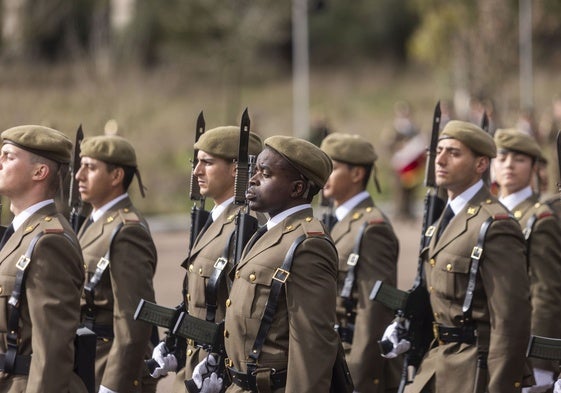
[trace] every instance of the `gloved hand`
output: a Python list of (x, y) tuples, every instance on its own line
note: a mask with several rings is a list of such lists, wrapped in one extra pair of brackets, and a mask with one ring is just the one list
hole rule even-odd
[(153, 378), (157, 378), (165, 376), (171, 371), (175, 372), (178, 366), (176, 356), (168, 352), (168, 350), (163, 341), (155, 347), (152, 354), (152, 358), (158, 363), (159, 367), (156, 367), (152, 373), (150, 374)]
[(114, 391), (102, 385), (101, 384), (98, 392), (99, 393), (118, 393)]
[(553, 393), (561, 393), (561, 379), (558, 379), (555, 383)]
[[(201, 389), (200, 393), (219, 393), (223, 385), (223, 379), (218, 377), (215, 371), (218, 366), (218, 359), (214, 354), (210, 354), (194, 368), (192, 378), (198, 389)], [(210, 376), (206, 376), (210, 373)]]
[(539, 393), (549, 391), (553, 384), (554, 380), (554, 375), (553, 371), (550, 371), (538, 368), (533, 368), (533, 372), (536, 384), (530, 388), (530, 392), (535, 393)]
[(387, 327), (382, 337), (382, 341), (389, 340), (393, 345), (393, 349), (387, 353), (382, 355), (383, 357), (391, 359), (396, 357), (408, 351), (412, 343), (404, 339), (398, 339), (402, 332), (406, 331), (406, 327), (405, 327), (403, 322), (396, 320)]

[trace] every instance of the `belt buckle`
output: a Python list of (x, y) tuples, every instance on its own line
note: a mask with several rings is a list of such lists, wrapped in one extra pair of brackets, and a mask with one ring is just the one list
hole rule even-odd
[(286, 270), (281, 268), (277, 268), (273, 276), (273, 279), (280, 282), (280, 283), (284, 284), (288, 278), (290, 274), (290, 272)]

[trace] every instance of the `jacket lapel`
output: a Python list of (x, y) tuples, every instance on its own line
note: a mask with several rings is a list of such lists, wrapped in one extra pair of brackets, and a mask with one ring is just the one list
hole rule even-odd
[(232, 203), (225, 209), (223, 213), (219, 216), (217, 220), (210, 225), (205, 232), (201, 234), (196, 238), (195, 243), (190, 254), (190, 259), (194, 256), (202, 249), (208, 245), (209, 243), (222, 234), (225, 226), (235, 220), (236, 214), (239, 209), (239, 206), (237, 206)]
[(331, 236), (335, 244), (343, 237), (351, 231), (353, 223), (361, 219), (364, 215), (363, 210), (369, 207), (373, 207), (374, 203), (371, 197), (369, 197), (361, 202), (346, 215), (343, 220), (335, 225), (332, 230)]

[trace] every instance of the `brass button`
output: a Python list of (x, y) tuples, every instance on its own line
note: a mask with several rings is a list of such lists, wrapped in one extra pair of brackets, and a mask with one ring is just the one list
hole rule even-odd
[(0, 286), (0, 293), (1, 295), (3, 291), (3, 287)]
[(517, 388), (521, 387), (521, 383), (517, 381), (517, 382), (514, 383), (514, 387)]
[(294, 227), (291, 225), (289, 225), (285, 227), (285, 231), (286, 229), (287, 231), (292, 229)]
[(378, 378), (375, 378), (373, 381), (374, 384), (377, 385), (378, 385), (380, 381), (379, 380)]
[(48, 216), (46, 218), (45, 216), (45, 221), (49, 222), (52, 221), (52, 217)]
[(187, 356), (191, 356), (193, 351), (191, 350), (193, 349), (188, 349), (187, 352)]
[(428, 289), (430, 294), (431, 292), (432, 294), (433, 289), (432, 285), (431, 287), (430, 285)]
[(202, 276), (203, 272), (203, 271), (202, 267), (201, 269), (200, 267), (198, 272), (200, 273), (198, 274)]
[(189, 272), (193, 272), (194, 268), (193, 264), (190, 264), (189, 267)]
[(306, 217), (305, 220), (307, 222), (311, 222), (312, 221), (312, 217)]
[(224, 330), (224, 336), (225, 338), (229, 338), (229, 332), (226, 330)]
[(102, 340), (105, 344), (106, 343), (110, 341), (108, 338), (102, 338)]
[(126, 214), (127, 212), (128, 214), (129, 210), (128, 208), (124, 208), (123, 210)]
[(240, 272), (238, 269), (235, 274), (235, 278), (240, 278)]
[(451, 264), (447, 264), (446, 266), (446, 270), (449, 271), (453, 270), (452, 269), (452, 265)]
[(133, 384), (134, 386), (138, 386), (139, 385), (139, 381), (135, 379), (134, 381), (133, 379)]
[(252, 272), (249, 276), (250, 281), (252, 281), (252, 282), (256, 280), (256, 275), (253, 273)]
[(354, 213), (352, 217), (353, 219), (357, 219), (360, 218), (361, 214), (357, 212), (355, 213)]
[(226, 307), (230, 307), (231, 305), (231, 299), (227, 299), (226, 302)]
[(187, 295), (187, 301), (189, 301), (190, 303), (191, 299), (190, 294), (189, 292)]
[(87, 270), (87, 266), (84, 262), (84, 270)]
[[(370, 212), (372, 211), (372, 207), (367, 207), (366, 210), (366, 212)], [(379, 383), (379, 380), (377, 379), (375, 379), (375, 383)]]
[(194, 340), (192, 339), (187, 339), (187, 345), (193, 347), (195, 346)]
[(429, 264), (433, 267), (435, 266), (436, 262), (434, 258), (431, 258), (429, 262)]
[(438, 312), (434, 312), (434, 316), (436, 320), (437, 319), (439, 318), (439, 313)]

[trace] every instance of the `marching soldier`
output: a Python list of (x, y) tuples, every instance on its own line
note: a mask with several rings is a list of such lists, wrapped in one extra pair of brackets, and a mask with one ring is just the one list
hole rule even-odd
[(11, 200), (10, 208), (15, 217), (5, 233), (0, 252), (0, 392), (86, 393), (86, 388), (74, 371), (74, 341), (80, 318), (79, 306), (84, 277), (83, 259), (78, 241), (66, 219), (56, 211), (54, 198), (67, 171), (71, 158), (72, 142), (60, 132), (43, 126), (27, 125), (8, 129), (1, 134), (2, 142), (0, 161), (0, 193)]
[(399, 250), (398, 240), (388, 219), (374, 203), (366, 188), (377, 157), (373, 146), (363, 138), (357, 135), (335, 133), (325, 137), (320, 148), (331, 157), (333, 164), (333, 170), (323, 189), (324, 197), (333, 198), (336, 207), (335, 214), (338, 220), (330, 232), (339, 254), (338, 292), (337, 306), (338, 329), (347, 353), (347, 360), (356, 390), (362, 393), (395, 391), (399, 385), (401, 370), (400, 360), (391, 360), (381, 357), (377, 341), (381, 338), (385, 328), (393, 318), (393, 312), (378, 302), (368, 300), (371, 290), (377, 280), (395, 287), (397, 283), (397, 262)]
[(266, 225), (253, 236), (246, 247), (242, 259), (233, 273), (234, 279), (227, 305), (225, 325), (225, 345), (229, 360), (229, 370), (233, 383), (226, 391), (231, 392), (328, 392), (339, 343), (334, 327), (335, 321), (337, 254), (331, 241), (323, 232), (323, 225), (314, 217), (310, 202), (325, 183), (332, 169), (331, 161), (325, 153), (309, 142), (294, 137), (276, 136), (264, 140), (265, 148), (257, 159), (256, 174), (251, 178), (247, 196), (252, 210), (269, 213), (270, 218)]
[(144, 193), (137, 166), (136, 154), (132, 145), (122, 137), (102, 135), (84, 139), (81, 145), (81, 167), (75, 175), (82, 200), (91, 204), (93, 210), (89, 219), (79, 230), (78, 235), (83, 252), (87, 272), (86, 283), (82, 303), (82, 323), (97, 334), (96, 365), (96, 387), (100, 393), (155, 392), (157, 382), (146, 374), (144, 360), (151, 352), (149, 347), (151, 330), (149, 325), (134, 321), (133, 316), (140, 299), (154, 300), (153, 277), (155, 272), (157, 259), (156, 249), (147, 224), (141, 214), (134, 206), (127, 191), (136, 173), (143, 197)]
[(412, 383), (406, 387), (405, 392), (475, 392), (504, 393), (521, 391), (525, 354), (530, 332), (531, 307), (528, 275), (526, 271), (525, 244), (519, 225), (504, 207), (490, 193), (482, 181), (482, 176), (490, 164), (490, 159), (496, 156), (496, 147), (491, 136), (475, 125), (460, 121), (450, 121), (443, 130), (438, 143), (435, 164), (436, 183), (447, 190), (449, 202), (440, 219), (427, 230), (430, 245), (422, 251), (423, 267), (433, 313), (435, 340), (424, 358)]
[[(218, 323), (224, 320), (229, 280), (226, 276), (215, 282), (210, 280), (215, 270), (215, 263), (221, 257), (228, 259), (228, 265), (221, 271), (227, 273), (232, 267), (232, 254), (234, 247), (232, 234), (235, 229), (235, 218), (242, 207), (234, 204), (234, 189), (236, 169), (236, 161), (241, 128), (233, 126), (223, 126), (206, 131), (195, 144), (194, 148), (198, 150), (198, 162), (193, 172), (199, 183), (201, 195), (213, 199), (214, 205), (208, 223), (196, 239), (188, 256), (182, 265), (187, 271), (184, 289), (186, 293), (185, 303), (191, 316)], [(188, 339), (186, 362), (185, 367), (179, 367), (173, 389), (173, 393), (185, 393), (185, 380), (192, 380), (194, 368), (209, 354), (204, 350), (197, 347)], [(176, 370), (177, 359), (171, 360), (172, 354), (166, 354), (164, 343), (160, 343), (154, 350), (154, 358), (163, 360), (158, 368), (154, 371), (153, 376), (157, 377)], [(251, 132), (248, 153), (257, 157), (262, 148), (262, 141), (258, 135)], [(212, 303), (216, 308), (211, 310), (208, 305)], [(211, 294), (211, 290), (214, 300), (210, 299)]]
[[(555, 320), (551, 315), (561, 315), (561, 284), (557, 278), (561, 276), (561, 250), (558, 246), (561, 238), (561, 227), (557, 218), (548, 205), (539, 203), (539, 197), (531, 188), (532, 178), (535, 174), (540, 160), (543, 156), (540, 148), (534, 138), (515, 129), (498, 129), (494, 137), (498, 151), (493, 163), (496, 180), (499, 186), (499, 201), (505, 205), (519, 222), (527, 242), (527, 264), (530, 282), (532, 310), (531, 333), (535, 335), (561, 339), (561, 333)], [(532, 363), (537, 386), (552, 386), (554, 375), (559, 372), (553, 362), (532, 358)]]

